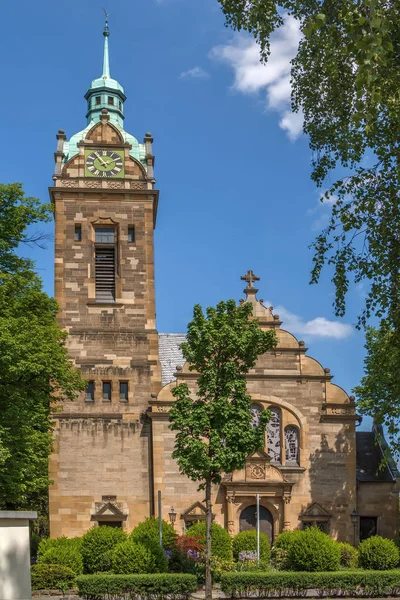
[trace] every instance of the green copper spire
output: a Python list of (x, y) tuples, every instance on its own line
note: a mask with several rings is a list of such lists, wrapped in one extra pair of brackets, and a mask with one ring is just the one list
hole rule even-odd
[(110, 34), (108, 20), (108, 15), (104, 10), (106, 19), (103, 33), (104, 39), (103, 69), (102, 76), (93, 80), (84, 98), (88, 101), (87, 124), (99, 121), (102, 109), (106, 108), (110, 116), (110, 122), (122, 128), (124, 119), (123, 110), (123, 104), (126, 98), (123, 87), (114, 79), (110, 77), (109, 56), (109, 38)]
[(108, 13), (103, 9), (105, 16), (106, 21), (105, 22), (105, 27), (103, 32), (104, 40), (104, 46), (103, 67), (103, 78), (110, 78), (109, 55), (108, 38), (110, 34), (109, 32), (108, 19)]

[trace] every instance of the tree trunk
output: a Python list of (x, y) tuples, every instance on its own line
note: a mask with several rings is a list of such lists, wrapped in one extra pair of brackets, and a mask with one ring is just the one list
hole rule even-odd
[(212, 516), (211, 493), (211, 480), (207, 478), (205, 492), (206, 490), (206, 542), (205, 565), (205, 600), (212, 600), (212, 589), (211, 566), (211, 534)]

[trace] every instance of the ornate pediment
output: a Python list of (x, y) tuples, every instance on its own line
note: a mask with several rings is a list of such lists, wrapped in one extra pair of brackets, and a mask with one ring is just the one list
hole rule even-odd
[(263, 450), (257, 450), (250, 455), (246, 460), (245, 473), (245, 477), (246, 481), (261, 481), (265, 480), (274, 481), (283, 481), (284, 478), (278, 467), (271, 465), (271, 457)]
[(259, 460), (264, 461), (270, 463), (271, 459), (269, 455), (263, 450), (257, 450), (251, 454), (247, 457), (246, 462), (261, 461)]
[(332, 515), (317, 502), (314, 502), (300, 515), (303, 520), (320, 520), (329, 519)]
[(198, 501), (189, 507), (182, 515), (182, 517), (189, 516), (187, 517), (197, 516), (195, 517), (201, 516), (205, 517), (206, 513), (206, 508), (203, 504)]
[(123, 507), (122, 503), (118, 502), (105, 502), (100, 503), (95, 503), (95, 514), (92, 515), (91, 520), (100, 521), (122, 521), (126, 520), (127, 516), (123, 511)]

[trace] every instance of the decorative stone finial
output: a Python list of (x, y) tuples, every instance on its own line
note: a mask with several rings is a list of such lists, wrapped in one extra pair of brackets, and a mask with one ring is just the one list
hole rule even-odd
[(330, 374), (330, 368), (324, 368), (324, 372), (327, 374)]
[(260, 279), (259, 277), (254, 274), (252, 270), (248, 270), (246, 274), (243, 276), (241, 276), (241, 280), (247, 281), (247, 287), (242, 291), (247, 295), (251, 294), (254, 295), (259, 291), (253, 285), (254, 281), (259, 281)]
[(299, 346), (302, 347), (304, 347), (305, 346), (305, 342), (302, 340), (299, 341)]

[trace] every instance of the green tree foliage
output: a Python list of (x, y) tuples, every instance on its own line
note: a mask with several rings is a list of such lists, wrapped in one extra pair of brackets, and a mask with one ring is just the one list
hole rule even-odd
[(39, 242), (41, 235), (29, 237), (25, 229), (30, 225), (49, 218), (49, 209), (34, 198), (26, 198), (19, 184), (0, 185), (0, 471), (0, 507), (9, 509), (28, 507), (32, 498), (39, 499), (46, 491), (49, 484), (48, 473), (48, 458), (52, 445), (52, 425), (50, 417), (51, 402), (74, 399), (84, 386), (78, 370), (73, 367), (65, 347), (66, 335), (58, 326), (56, 320), (57, 304), (42, 291), (41, 281), (34, 272), (31, 261), (19, 257), (14, 251), (21, 242)]
[(83, 574), (83, 563), (82, 556), (78, 548), (73, 545), (69, 546), (65, 545), (57, 548), (55, 547), (49, 549), (40, 557), (40, 563), (52, 565), (59, 565), (70, 568), (77, 575)]
[(199, 482), (201, 489), (205, 489), (206, 503), (206, 599), (211, 598), (211, 524), (212, 518), (211, 495), (211, 485), (220, 483), (222, 473), (229, 473), (244, 466), (246, 457), (257, 448), (262, 447), (265, 427), (269, 417), (269, 411), (261, 412), (259, 426), (252, 428), (250, 411), (251, 399), (246, 392), (246, 374), (254, 366), (259, 355), (274, 347), (276, 339), (273, 331), (262, 331), (257, 320), (251, 318), (252, 304), (245, 303), (238, 307), (232, 299), (218, 304), (216, 308), (208, 308), (205, 315), (199, 305), (195, 306), (193, 320), (188, 324), (187, 342), (181, 345), (184, 357), (190, 364), (190, 370), (198, 373), (197, 390), (190, 390), (185, 382), (172, 389), (176, 401), (170, 412), (170, 428), (177, 432), (173, 456), (177, 461), (180, 471), (191, 479)]
[[(251, 32), (260, 44), (261, 60), (266, 61), (269, 54), (271, 33), (283, 24), (285, 13), (297, 18), (303, 36), (292, 64), (292, 108), (304, 114), (304, 132), (308, 134), (312, 153), (312, 179), (320, 186), (328, 187), (324, 197), (333, 201), (331, 218), (328, 225), (317, 237), (313, 245), (315, 251), (312, 283), (318, 282), (324, 268), (332, 269), (335, 292), (334, 310), (339, 317), (345, 314), (347, 293), (351, 282), (363, 283), (366, 294), (365, 306), (359, 317), (358, 327), (365, 326), (372, 315), (383, 320), (395, 332), (396, 360), (400, 345), (400, 118), (399, 102), (400, 76), (399, 64), (400, 5), (394, 0), (238, 0), (219, 0), (229, 26)], [(398, 382), (390, 402), (400, 404), (399, 386)], [(344, 175), (337, 179), (337, 166)], [(385, 396), (390, 392), (383, 390)]]
[(399, 551), (394, 541), (378, 536), (373, 536), (361, 542), (358, 548), (360, 566), (366, 569), (375, 570), (389, 570), (398, 566), (399, 560)]
[[(130, 539), (135, 542), (138, 542), (146, 545), (148, 542), (152, 543), (159, 544), (159, 522), (157, 518), (153, 517), (148, 517), (143, 522), (138, 524), (133, 530), (130, 535)], [(171, 549), (175, 547), (176, 543), (177, 535), (172, 525), (164, 520), (162, 522), (162, 535), (163, 547), (167, 549)]]
[(84, 573), (94, 573), (109, 570), (111, 565), (112, 553), (116, 545), (126, 541), (127, 537), (126, 533), (122, 529), (106, 526), (98, 526), (90, 529), (82, 538), (81, 552), (83, 557)]
[(365, 373), (359, 385), (354, 390), (358, 400), (357, 407), (362, 414), (373, 415), (376, 424), (385, 424), (392, 450), (399, 454), (400, 450), (399, 435), (400, 411), (400, 403), (395, 400), (400, 397), (400, 347), (398, 340), (399, 333), (392, 328), (388, 326), (387, 322), (383, 322), (380, 328), (374, 328), (368, 327), (366, 333), (366, 357), (364, 363)]

